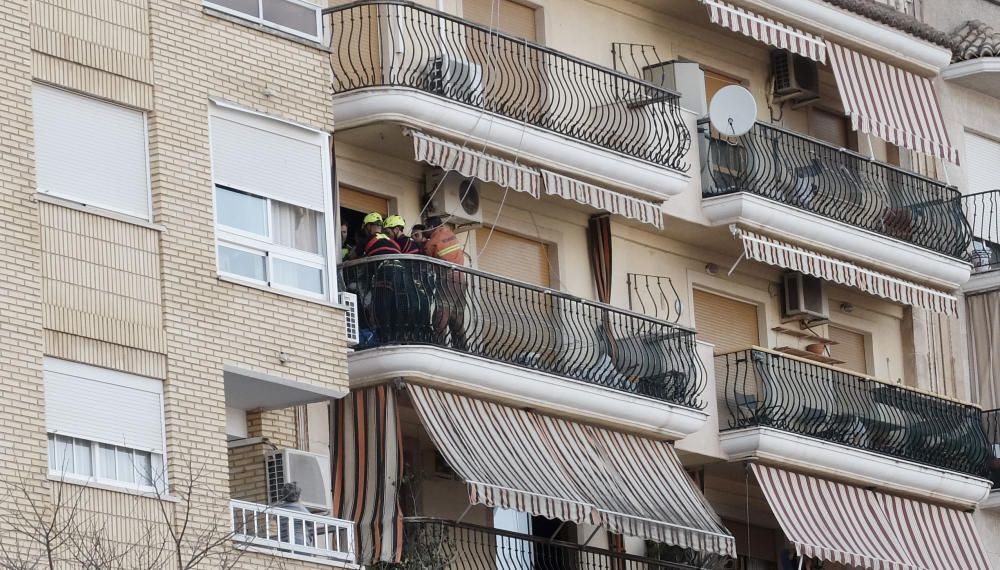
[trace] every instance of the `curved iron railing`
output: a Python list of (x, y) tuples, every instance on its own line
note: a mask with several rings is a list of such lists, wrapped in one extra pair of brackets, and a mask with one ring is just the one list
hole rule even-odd
[(325, 10), (330, 20), (334, 92), (346, 92), (362, 88), (388, 86), (407, 87), (424, 91), (576, 139), (677, 170), (688, 170), (684, 160), (692, 139), (680, 113), (679, 95), (667, 89), (456, 17), (407, 2), (388, 0), (367, 0)]
[(990, 479), (992, 480), (994, 489), (1000, 488), (1000, 409), (982, 411), (982, 424), (989, 445), (988, 462), (988, 471)]
[(360, 349), (389, 345), (423, 344), (438, 346), (623, 391), (635, 393), (692, 408), (704, 407), (699, 399), (705, 378), (704, 366), (697, 354), (695, 333), (689, 329), (572, 296), (422, 256), (388, 255), (348, 262), (341, 266), (341, 277), (346, 291), (358, 293), (362, 334)]
[(961, 201), (963, 209), (971, 227), (972, 239), (968, 258), (976, 271), (985, 271), (1000, 270), (1000, 189), (962, 196)]
[(981, 476), (986, 473), (988, 447), (978, 407), (934, 396), (760, 349), (751, 349), (715, 357), (720, 398), (720, 428), (735, 429), (754, 426), (769, 427), (951, 470)]
[(613, 570), (617, 569), (682, 570), (706, 566), (664, 561), (658, 558), (686, 558), (691, 555), (677, 548), (661, 557), (656, 558), (636, 556), (562, 541), (469, 524), (422, 517), (409, 517), (404, 520), (404, 546), (401, 567), (408, 570), (492, 570), (511, 569), (554, 570)]
[(971, 238), (969, 225), (956, 198), (960, 197), (958, 191), (934, 180), (917, 175), (805, 136), (775, 126), (758, 123), (746, 134), (736, 138), (720, 136), (702, 122), (698, 128), (709, 140), (703, 175), (703, 194), (705, 198), (741, 192), (755, 194), (775, 201), (957, 258), (965, 258)]

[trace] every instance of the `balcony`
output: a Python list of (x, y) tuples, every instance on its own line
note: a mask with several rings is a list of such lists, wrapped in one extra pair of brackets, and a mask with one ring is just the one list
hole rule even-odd
[(994, 490), (1000, 489), (1000, 409), (995, 409), (982, 412), (982, 423), (989, 445), (988, 463), (989, 475)]
[(248, 549), (264, 552), (271, 552), (291, 557), (319, 562), (331, 562), (354, 563), (354, 527), (353, 522), (244, 501), (231, 500), (233, 539)]
[(947, 501), (973, 504), (985, 497), (988, 445), (977, 407), (762, 349), (755, 348), (716, 357), (722, 447), (733, 458), (759, 457), (812, 470), (835, 470), (857, 483), (934, 496)]
[(971, 228), (972, 237), (969, 260), (972, 264), (974, 272), (979, 273), (1000, 270), (1000, 189), (963, 196), (961, 200), (962, 206)]
[[(679, 570), (695, 567), (685, 563), (672, 563), (661, 560), (610, 551), (544, 537), (538, 537), (491, 528), (430, 518), (406, 518), (404, 525), (404, 537), (403, 566), (408, 567), (447, 570), (483, 570), (532, 568), (538, 570), (558, 570), (571, 568), (577, 570), (597, 570), (635, 568), (654, 570)], [(669, 554), (681, 559), (692, 554), (672, 547)]]
[(739, 222), (787, 235), (789, 239), (817, 244), (847, 259), (861, 257), (900, 272), (954, 288), (969, 278), (969, 267), (964, 261), (971, 239), (970, 228), (957, 199), (961, 194), (945, 184), (775, 126), (759, 123), (748, 133), (738, 138), (721, 137), (702, 122), (701, 129), (707, 139), (703, 176), (703, 211), (711, 223), (720, 224)]
[(689, 329), (562, 293), (425, 257), (394, 255), (347, 262), (341, 268), (342, 283), (359, 297), (362, 342), (350, 359), (351, 388), (403, 376), (418, 377), (447, 389), (471, 391), (483, 396), (615, 424), (671, 437), (682, 437), (698, 430), (707, 420), (700, 397), (704, 386), (704, 366), (696, 351), (695, 333)]
[(426, 131), (455, 142), (502, 155), (516, 155), (523, 162), (546, 164), (571, 174), (586, 175), (602, 183), (656, 195), (680, 193), (686, 184), (687, 156), (692, 138), (679, 108), (679, 95), (635, 78), (521, 39), (409, 2), (376, 0), (353, 3), (325, 10), (330, 26), (336, 114), (339, 133), (385, 121)]

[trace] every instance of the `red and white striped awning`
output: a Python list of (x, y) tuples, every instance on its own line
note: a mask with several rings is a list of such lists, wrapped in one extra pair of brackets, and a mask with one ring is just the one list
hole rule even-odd
[(413, 138), (415, 159), (448, 171), (455, 171), (466, 177), (473, 178), (517, 191), (527, 193), (536, 198), (540, 197), (540, 178), (538, 170), (503, 158), (498, 157), (417, 131), (405, 129), (403, 133)]
[(892, 527), (916, 565), (927, 570), (964, 570), (973, 568), (987, 570), (991, 568), (988, 555), (984, 551), (972, 514), (882, 493), (876, 493)]
[(953, 295), (926, 287), (838, 259), (824, 255), (734, 226), (730, 230), (743, 242), (744, 256), (753, 260), (810, 275), (839, 284), (859, 289), (867, 293), (907, 305), (920, 307), (935, 312), (958, 315), (958, 299)]
[(408, 383), (411, 399), (424, 427), (451, 467), (468, 482), (471, 502), (575, 522), (606, 525), (609, 530), (708, 553), (735, 557), (734, 538), (723, 526), (685, 472), (670, 443), (605, 430)]
[(826, 47), (824, 40), (820, 37), (760, 15), (721, 0), (701, 0), (707, 7), (712, 22), (772, 46), (790, 51), (821, 63), (826, 63)]
[(864, 489), (757, 464), (751, 464), (751, 468), (779, 524), (800, 557), (812, 557), (852, 567), (859, 567), (877, 570), (924, 570), (913, 562), (893, 530), (875, 495)]
[(959, 164), (958, 152), (951, 145), (934, 88), (930, 79), (919, 76), (839, 45), (827, 42), (829, 55), (845, 111), (851, 119), (853, 128), (879, 137), (896, 145)]
[(557, 196), (591, 206), (597, 209), (652, 225), (658, 229), (663, 229), (663, 217), (661, 204), (652, 202), (615, 192), (560, 175), (541, 168), (541, 174), (546, 194)]

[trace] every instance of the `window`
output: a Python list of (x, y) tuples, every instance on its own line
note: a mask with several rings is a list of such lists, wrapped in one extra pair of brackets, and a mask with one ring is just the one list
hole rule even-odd
[(218, 267), (220, 274), (246, 280), (281, 290), (325, 298), (331, 296), (329, 246), (332, 201), (326, 134), (275, 120), (214, 105), (210, 123), (211, 129)]
[(710, 103), (717, 92), (724, 87), (731, 85), (741, 85), (741, 81), (737, 78), (723, 73), (707, 69), (704, 69), (704, 74), (706, 97), (706, 102)]
[(695, 322), (697, 328), (698, 338), (714, 344), (716, 356), (743, 350), (760, 345), (758, 309), (756, 305), (695, 289), (693, 293)]
[(856, 137), (850, 126), (849, 119), (845, 116), (816, 108), (810, 108), (808, 117), (809, 135), (829, 143), (839, 148), (856, 150), (857, 146)]
[(496, 229), (492, 231), (488, 228), (481, 228), (476, 231), (477, 251), (481, 252), (477, 260), (477, 268), (483, 271), (503, 276), (520, 281), (544, 287), (551, 287), (551, 276), (548, 247), (545, 243), (516, 235)]
[(534, 42), (538, 42), (537, 23), (537, 12), (534, 7), (510, 0), (463, 0), (463, 15), (466, 19), (484, 26), (490, 26), (494, 29)]
[(68, 479), (80, 479), (147, 490), (164, 487), (164, 441), (162, 399), (162, 385), (160, 381), (90, 366), (53, 359), (45, 359), (44, 368), (50, 475)]
[(150, 216), (150, 202), (145, 113), (58, 89), (36, 84), (33, 89), (34, 137), (37, 185), (38, 192), (148, 220)]
[(320, 41), (320, 7), (305, 0), (205, 0), (205, 5), (264, 25), (315, 41)]
[(965, 136), (965, 154), (963, 158), (967, 180), (967, 188), (966, 193), (970, 194), (982, 192), (994, 189), (998, 187), (996, 176), (997, 165), (1000, 164), (1000, 142), (966, 131)]
[(841, 367), (864, 374), (868, 374), (866, 339), (866, 335), (831, 325), (827, 328), (829, 339), (835, 342), (830, 348), (832, 358), (843, 361)]

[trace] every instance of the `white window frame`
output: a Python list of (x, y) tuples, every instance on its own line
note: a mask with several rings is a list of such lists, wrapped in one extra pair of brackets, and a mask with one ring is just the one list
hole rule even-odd
[(313, 3), (306, 0), (281, 0), (290, 3), (313, 9), (315, 13), (317, 35), (310, 35), (301, 31), (286, 27), (270, 21), (263, 18), (263, 0), (257, 0), (258, 12), (259, 16), (255, 16), (217, 4), (209, 0), (204, 0), (204, 5), (218, 11), (271, 28), (300, 37), (315, 42), (321, 42), (323, 33), (321, 11), (321, 7)]
[[(280, 202), (269, 198), (244, 192), (246, 194), (265, 201), (268, 235), (263, 236), (221, 224), (216, 220), (217, 246), (224, 246), (262, 255), (265, 260), (265, 281), (260, 281), (244, 276), (223, 271), (220, 266), (219, 271), (221, 275), (237, 279), (242, 279), (280, 290), (322, 299), (329, 297), (329, 268), (325, 266), (329, 258), (327, 253), (315, 254), (275, 243), (273, 226), (274, 218), (272, 214), (273, 202)], [(275, 258), (305, 266), (320, 269), (322, 274), (323, 291), (319, 293), (282, 284), (273, 281), (273, 260)], [(319, 245), (325, 250), (329, 250), (330, 244), (326, 235), (329, 230), (325, 212), (319, 212), (323, 215), (324, 239)], [(213, 190), (220, 189), (239, 192), (239, 190), (216, 185)]]
[[(58, 467), (52, 468), (51, 448), (49, 452), (49, 478), (65, 481), (75, 481), (85, 484), (97, 483), (103, 486), (108, 486), (150, 493), (163, 493), (166, 489), (165, 481), (164, 458), (158, 451), (133, 448), (116, 444), (112, 442), (100, 441), (79, 437), (64, 433), (48, 432), (48, 437), (62, 437), (74, 440), (73, 444), (80, 442), (89, 445), (91, 452), (91, 475), (87, 476), (71, 471), (64, 471)], [(152, 485), (146, 485), (136, 481), (131, 483), (114, 478), (109, 478), (102, 476), (99, 456), (101, 444), (115, 449), (117, 467), (117, 455), (120, 450), (129, 452), (134, 457), (136, 453), (148, 453), (150, 457), (150, 475)]]
[[(214, 171), (212, 188), (213, 218), (216, 233), (217, 269), (219, 275), (229, 279), (257, 284), (276, 291), (314, 299), (337, 302), (337, 251), (336, 240), (340, 234), (333, 229), (337, 217), (334, 208), (330, 150), (330, 134), (322, 130), (286, 121), (221, 100), (211, 99), (209, 115), (240, 122), (247, 125), (275, 131), (284, 130), (286, 135), (290, 130), (306, 131), (321, 138), (317, 143), (321, 153), (323, 176), (323, 223), (324, 231), (323, 254), (314, 254), (275, 244), (272, 237), (273, 212), (270, 199), (235, 187), (216, 185)], [(269, 235), (265, 237), (219, 224), (216, 220), (218, 209), (215, 189), (219, 187), (248, 194), (267, 201), (266, 213)], [(269, 282), (273, 272), (270, 259), (272, 255), (289, 261), (323, 269), (323, 294)], [(219, 244), (265, 255), (266, 281), (262, 282), (242, 276), (221, 271), (218, 264), (218, 248)], [(211, 137), (211, 121), (209, 121), (210, 141)]]

